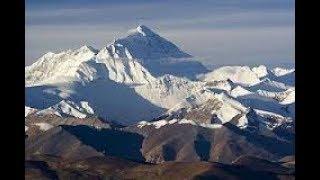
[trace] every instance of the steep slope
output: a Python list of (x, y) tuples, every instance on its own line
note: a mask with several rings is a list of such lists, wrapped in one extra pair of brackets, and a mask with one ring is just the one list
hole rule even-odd
[(150, 29), (144, 25), (140, 25), (135, 29), (129, 30), (129, 35), (124, 38), (116, 39), (110, 47), (115, 48), (113, 45), (118, 44), (125, 48), (122, 50), (127, 50), (127, 52), (116, 49), (114, 49), (113, 53), (113, 57), (121, 57), (125, 56), (129, 58), (133, 58), (140, 59), (147, 61), (152, 59), (173, 58), (187, 58), (192, 56), (181, 51), (177, 46), (165, 39), (161, 37)]

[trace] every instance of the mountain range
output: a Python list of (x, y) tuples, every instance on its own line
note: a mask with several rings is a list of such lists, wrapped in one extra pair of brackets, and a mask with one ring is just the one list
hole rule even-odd
[[(263, 65), (253, 67), (245, 66), (224, 66), (210, 71), (190, 54), (184, 52), (172, 43), (145, 26), (141, 25), (129, 31), (127, 36), (116, 40), (98, 50), (90, 46), (83, 46), (78, 49), (62, 51), (58, 53), (48, 52), (30, 66), (25, 67), (25, 98), (26, 168), (28, 177), (39, 177), (52, 179), (52, 175), (67, 178), (75, 175), (65, 169), (56, 167), (55, 163), (61, 159), (64, 165), (71, 166), (71, 160), (91, 169), (80, 176), (89, 177), (94, 174), (99, 178), (109, 172), (105, 169), (97, 172), (91, 168), (98, 165), (89, 159), (95, 158), (113, 170), (128, 172), (127, 176), (120, 173), (112, 174), (112, 177), (125, 178), (141, 178), (141, 173), (152, 166), (156, 169), (149, 171), (164, 171), (163, 168), (174, 167), (180, 173), (177, 178), (225, 177), (246, 179), (245, 172), (250, 172), (253, 177), (274, 178), (294, 178), (294, 149), (295, 127), (295, 69), (278, 68), (269, 68)], [(195, 170), (193, 174), (183, 174), (180, 169), (187, 168), (191, 163), (204, 168)], [(147, 178), (159, 178), (159, 175), (151, 175)], [(261, 169), (254, 169), (258, 163)], [(78, 166), (73, 171), (80, 171)], [(284, 163), (282, 159), (290, 159)], [(219, 169), (215, 173), (211, 169)]]

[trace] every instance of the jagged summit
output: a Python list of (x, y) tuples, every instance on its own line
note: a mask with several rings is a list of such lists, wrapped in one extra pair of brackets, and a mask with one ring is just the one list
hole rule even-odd
[(136, 28), (132, 30), (130, 30), (127, 36), (122, 38), (117, 39), (112, 43), (107, 46), (104, 50), (107, 54), (103, 55), (100, 52), (99, 54), (105, 57), (116, 59), (126, 58), (129, 59), (135, 59), (139, 61), (152, 75), (157, 77), (169, 74), (181, 77), (186, 77), (194, 80), (198, 74), (205, 73), (209, 71), (199, 62), (193, 59), (191, 55), (179, 49), (176, 45), (164, 38), (159, 35), (144, 25), (141, 25)]
[(139, 25), (137, 28), (129, 30), (129, 34), (141, 34), (143, 36), (152, 36), (157, 35), (156, 33), (151, 30), (151, 29), (144, 25)]
[(81, 52), (90, 52), (90, 51), (96, 54), (96, 53), (100, 52), (98, 50), (89, 45), (85, 45), (83, 46), (76, 50), (76, 51)]
[(192, 57), (192, 56), (182, 51), (175, 45), (169, 41), (157, 34), (147, 27), (143, 25), (141, 25), (136, 28), (129, 30), (127, 36), (121, 38), (117, 38), (110, 44), (105, 47), (100, 51), (99, 55), (102, 56), (115, 59), (136, 59), (145, 64), (151, 61), (153, 62), (158, 61), (165, 59), (179, 59), (184, 58), (184, 59)]
[(128, 36), (123, 38), (117, 39), (111, 44), (110, 43), (109, 48), (114, 49), (118, 52), (117, 55), (121, 54), (126, 55), (125, 49), (130, 53), (133, 58), (142, 60), (147, 61), (156, 59), (175, 58), (188, 58), (192, 57), (192, 56), (182, 51), (175, 45), (169, 41), (157, 34), (147, 27), (143, 25), (141, 25), (136, 28), (128, 31)]

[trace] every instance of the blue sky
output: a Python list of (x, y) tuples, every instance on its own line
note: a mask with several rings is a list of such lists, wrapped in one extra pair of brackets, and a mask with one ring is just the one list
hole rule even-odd
[(117, 37), (124, 36), (129, 29), (134, 28), (139, 24), (144, 24), (171, 41), (187, 52), (206, 64), (211, 65), (275, 64), (294, 63), (294, 17), (294, 0), (201, 0), (197, 1), (185, 0), (164, 0), (160, 1), (146, 0), (72, 0), (65, 1), (61, 0), (48, 0), (44, 1), (34, 0), (26, 0), (26, 65), (30, 64), (46, 52), (50, 51), (57, 52), (67, 49), (74, 49), (86, 44), (100, 49)]

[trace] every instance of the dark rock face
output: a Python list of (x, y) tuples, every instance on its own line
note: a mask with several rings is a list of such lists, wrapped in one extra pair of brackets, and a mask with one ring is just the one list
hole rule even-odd
[(42, 161), (28, 160), (26, 161), (25, 162), (25, 178), (28, 179), (58, 179), (56, 172), (51, 169), (46, 162)]
[(166, 157), (170, 157), (170, 161), (185, 161), (189, 162), (194, 161), (211, 161), (225, 163), (229, 164), (241, 155), (250, 155), (271, 160), (277, 160), (282, 157), (289, 155), (294, 154), (294, 144), (290, 142), (253, 133), (240, 129), (231, 123), (227, 123), (221, 128), (211, 129), (185, 124), (175, 124), (161, 127), (159, 130), (151, 126), (146, 126), (142, 128), (132, 127), (123, 128), (124, 130), (138, 133), (144, 136), (143, 144), (141, 151), (147, 162), (158, 163), (168, 161)]
[(293, 123), (285, 123), (281, 125), (280, 126), (275, 128), (273, 131), (274, 133), (280, 137), (281, 137), (289, 141), (294, 142), (295, 138), (295, 124)]
[(195, 141), (194, 142), (194, 147), (196, 152), (200, 158), (201, 161), (208, 161), (210, 157), (211, 142), (206, 139), (203, 135), (199, 134), (198, 134)]
[(115, 130), (111, 129), (98, 129), (92, 128), (85, 126), (62, 126), (66, 131), (75, 136), (83, 143), (93, 148), (97, 151), (102, 153), (108, 156), (112, 156), (119, 157), (136, 161), (145, 161), (140, 151), (142, 144), (143, 140), (143, 136), (139, 135), (139, 134), (122, 131)]
[(103, 154), (97, 151), (92, 147), (87, 145), (80, 140), (74, 135), (70, 133), (60, 126), (52, 128), (44, 133), (40, 133), (31, 137), (26, 138), (25, 143), (25, 150), (26, 156), (30, 156), (36, 154), (44, 154), (62, 157), (63, 158), (74, 159), (78, 159), (87, 158), (93, 156), (103, 156)]
[(26, 154), (47, 154), (64, 157), (65, 158), (77, 159), (86, 158), (93, 156), (111, 156), (120, 157), (137, 161), (144, 161), (140, 151), (143, 139), (141, 135), (128, 132), (106, 129), (97, 129), (87, 126), (67, 126), (63, 125), (63, 126), (54, 127), (46, 132), (26, 139)]

